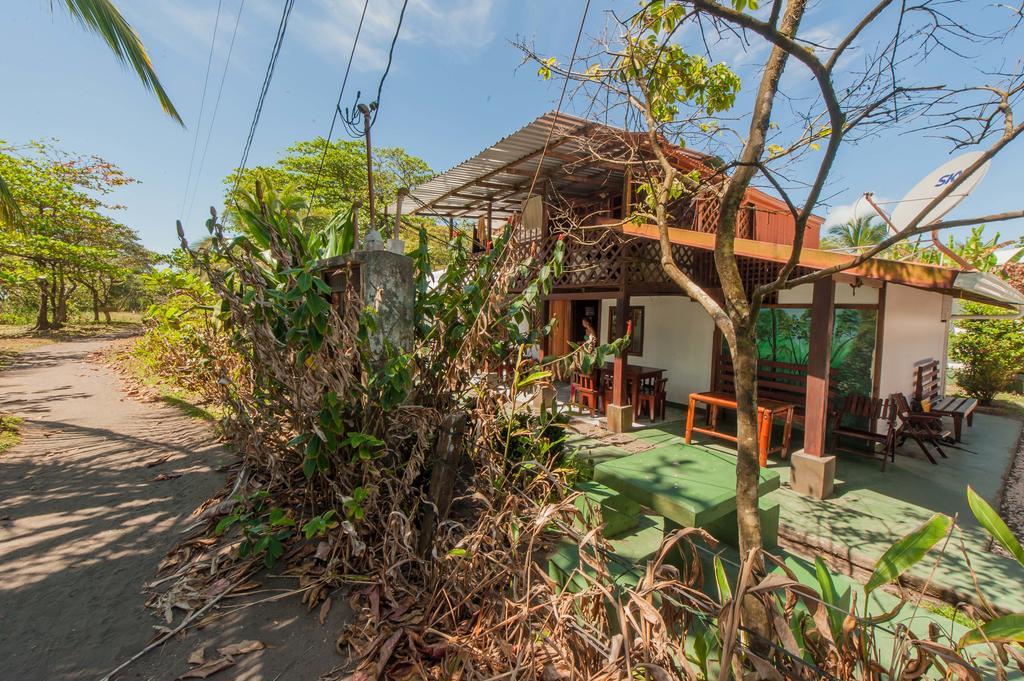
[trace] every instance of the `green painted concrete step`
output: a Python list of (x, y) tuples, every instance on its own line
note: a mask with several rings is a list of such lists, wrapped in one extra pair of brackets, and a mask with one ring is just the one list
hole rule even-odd
[[(665, 522), (662, 517), (641, 515), (635, 526), (618, 537), (608, 541), (612, 555), (607, 557), (606, 564), (616, 586), (623, 587), (635, 586), (643, 576), (647, 560), (654, 556), (660, 547), (664, 536)], [(557, 543), (548, 556), (548, 574), (561, 588), (576, 592), (584, 589), (588, 582), (579, 572), (594, 576), (595, 570), (587, 564), (581, 565), (578, 546), (568, 538)]]
[[(627, 496), (682, 526), (691, 527), (706, 527), (714, 521), (735, 512), (735, 456), (695, 445), (674, 444), (595, 465), (594, 480)], [(763, 468), (760, 473), (759, 492), (763, 495), (778, 488), (780, 484), (778, 472)]]
[[(584, 482), (576, 484), (575, 489), (583, 493), (576, 499), (575, 504), (582, 517), (582, 524), (577, 528), (585, 533), (603, 521), (605, 525), (603, 532), (604, 538), (613, 538), (636, 526), (641, 512), (640, 503), (623, 494), (596, 482)], [(600, 509), (600, 514), (595, 512)]]

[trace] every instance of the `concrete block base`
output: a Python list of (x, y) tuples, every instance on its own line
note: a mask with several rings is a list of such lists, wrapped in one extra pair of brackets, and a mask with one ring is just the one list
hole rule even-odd
[(632, 431), (633, 427), (633, 409), (632, 405), (618, 405), (610, 404), (606, 406), (607, 429), (614, 433), (627, 433)]
[(532, 404), (534, 410), (538, 413), (552, 409), (555, 403), (557, 394), (556, 389), (552, 386), (543, 386), (536, 389)]
[(833, 494), (836, 465), (836, 456), (824, 456), (820, 457), (806, 454), (802, 449), (793, 453), (791, 457), (792, 471), (790, 482), (791, 488), (799, 494), (817, 499), (824, 499), (829, 497)]

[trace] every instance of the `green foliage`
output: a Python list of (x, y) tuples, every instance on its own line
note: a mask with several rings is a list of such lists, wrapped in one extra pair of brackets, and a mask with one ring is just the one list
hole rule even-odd
[(302, 530), (303, 534), (307, 540), (317, 537), (325, 537), (329, 531), (337, 527), (340, 523), (336, 520), (337, 516), (337, 512), (332, 509), (322, 514), (315, 516), (302, 525)]
[[(999, 392), (1005, 391), (1012, 381), (1015, 374), (1024, 370), (1024, 321), (1017, 319), (988, 319), (984, 320), (957, 320), (950, 341), (950, 358), (962, 366), (953, 373), (959, 387), (969, 395), (987, 403)], [(969, 302), (963, 302), (960, 310), (965, 314), (1006, 314), (1006, 310)]]
[(258, 490), (247, 497), (240, 495), (236, 496), (234, 509), (219, 521), (215, 528), (216, 534), (221, 534), (233, 527), (238, 527), (242, 537), (238, 550), (238, 557), (243, 558), (263, 555), (266, 567), (273, 567), (284, 552), (286, 540), (292, 536), (295, 520), (289, 517), (284, 509), (269, 505), (270, 494), (264, 490)]
[(11, 313), (34, 311), (38, 308), (41, 291), (45, 292), (50, 315), (47, 323), (57, 327), (66, 322), (72, 307), (93, 307), (97, 317), (101, 311), (107, 314), (119, 296), (134, 296), (138, 306), (138, 276), (151, 267), (151, 256), (140, 244), (134, 231), (110, 218), (105, 212), (119, 207), (104, 203), (103, 197), (115, 189), (133, 182), (119, 168), (95, 156), (75, 156), (43, 144), (32, 144), (20, 149), (0, 148), (0, 174), (21, 215), (16, 225), (0, 221), (0, 287), (5, 308)]
[(833, 226), (828, 229), (822, 243), (822, 248), (852, 252), (858, 252), (881, 242), (888, 234), (887, 226), (874, 216), (862, 216), (848, 220), (842, 224)]
[(1024, 549), (1007, 525), (992, 507), (968, 485), (967, 494), (968, 502), (973, 514), (980, 524), (989, 534), (998, 543), (1024, 568)]
[(740, 78), (724, 63), (711, 63), (701, 55), (687, 53), (681, 44), (666, 39), (675, 32), (686, 15), (686, 7), (679, 3), (657, 1), (649, 3), (633, 20), (633, 31), (626, 34), (626, 53), (619, 61), (616, 77), (624, 85), (640, 84), (655, 122), (668, 123), (677, 117), (683, 104), (691, 105), (704, 115), (711, 116), (731, 108), (741, 87)]
[(936, 514), (918, 528), (901, 539), (887, 549), (877, 562), (874, 570), (864, 588), (867, 594), (881, 586), (894, 582), (905, 572), (923, 559), (930, 549), (947, 536), (952, 526), (952, 519), (942, 514)]

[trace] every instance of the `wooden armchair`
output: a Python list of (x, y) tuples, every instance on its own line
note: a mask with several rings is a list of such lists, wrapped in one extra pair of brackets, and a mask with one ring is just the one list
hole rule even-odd
[(896, 433), (897, 446), (902, 445), (908, 438), (914, 440), (930, 462), (937, 465), (937, 462), (928, 448), (930, 444), (942, 458), (948, 458), (940, 444), (947, 441), (952, 437), (950, 432), (943, 430), (942, 416), (928, 413), (916, 413), (911, 410), (910, 404), (905, 395), (901, 393), (894, 393), (891, 397), (895, 404), (899, 423)]
[[(882, 399), (853, 394), (845, 396), (841, 408), (833, 412), (832, 430), (833, 448), (840, 451), (863, 455), (864, 451), (842, 446), (842, 437), (868, 443), (872, 448), (872, 456), (878, 443), (882, 446), (882, 458), (881, 471), (885, 470), (888, 461), (894, 461), (897, 429), (896, 406), (892, 399)], [(856, 419), (854, 424), (849, 423), (850, 419)]]
[(570, 385), (570, 405), (578, 405), (581, 409), (588, 407), (592, 417), (600, 410), (602, 398), (601, 370), (596, 370), (589, 375), (578, 371), (573, 373)]

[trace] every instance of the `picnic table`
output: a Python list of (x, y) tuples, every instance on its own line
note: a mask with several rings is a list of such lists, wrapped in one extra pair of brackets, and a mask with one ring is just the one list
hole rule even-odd
[[(758, 421), (758, 445), (760, 466), (766, 466), (769, 454), (778, 452), (785, 459), (788, 455), (791, 442), (792, 428), (796, 405), (789, 402), (767, 399), (757, 399)], [(690, 445), (693, 431), (732, 442), (737, 442), (736, 436), (716, 430), (719, 410), (724, 408), (735, 410), (737, 406), (735, 395), (727, 392), (710, 391), (690, 393), (685, 435), (685, 442)], [(771, 446), (773, 422), (780, 417), (785, 421), (782, 442), (777, 446)], [(698, 404), (706, 405), (708, 412), (708, 428), (694, 426), (694, 414)]]
[[(626, 368), (627, 388), (630, 393), (630, 404), (634, 405), (635, 410), (639, 403), (640, 386), (643, 381), (649, 379), (657, 380), (661, 378), (666, 369), (629, 364), (627, 363)], [(602, 370), (608, 375), (614, 376), (614, 362), (606, 362)]]

